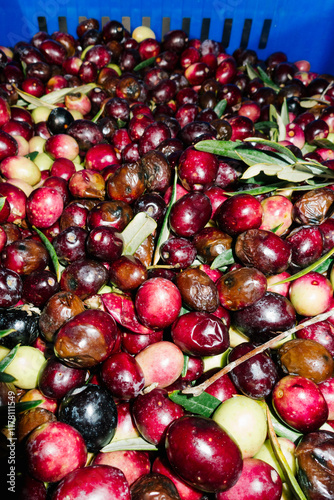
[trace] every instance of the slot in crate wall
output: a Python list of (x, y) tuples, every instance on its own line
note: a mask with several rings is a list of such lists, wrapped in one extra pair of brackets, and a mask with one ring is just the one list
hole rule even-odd
[(129, 31), (142, 24), (149, 26), (153, 29), (159, 39), (170, 29), (184, 28), (189, 34), (190, 38), (210, 38), (222, 41), (229, 53), (241, 46), (256, 50), (260, 58), (265, 58), (272, 52), (281, 50), (287, 53), (289, 61), (304, 59), (311, 61), (311, 69), (320, 73), (334, 73), (334, 31), (332, 27), (332, 20), (334, 13), (334, 0), (323, 0), (321, 6), (310, 0), (206, 0), (165, 0), (153, 2), (146, 0), (120, 0), (108, 1), (94, 0), (89, 2), (85, 0), (0, 0), (0, 44), (10, 46), (21, 40), (28, 41), (39, 29), (51, 33), (56, 30), (67, 31), (74, 35), (78, 22), (84, 17), (98, 19), (102, 25), (110, 19), (121, 21)]

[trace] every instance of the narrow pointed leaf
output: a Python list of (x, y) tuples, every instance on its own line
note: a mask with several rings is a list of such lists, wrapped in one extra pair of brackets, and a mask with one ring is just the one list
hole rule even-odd
[(94, 83), (90, 83), (76, 87), (69, 87), (53, 91), (45, 95), (41, 99), (42, 103), (50, 104), (55, 104), (59, 103), (63, 101), (66, 95), (82, 93), (80, 94), (87, 94), (91, 90), (98, 86)]
[(267, 406), (267, 411), (268, 433), (269, 437), (272, 448), (275, 456), (281, 468), (284, 475), (285, 479), (289, 486), (294, 496), (299, 500), (307, 500), (301, 488), (292, 472), (282, 451), (278, 440), (273, 427), (271, 419), (271, 415)]
[(21, 413), (19, 412), (23, 412), (29, 410), (38, 406), (45, 401), (43, 400), (35, 400), (33, 401), (28, 401), (16, 403), (15, 408), (16, 412)]
[(57, 255), (55, 250), (53, 246), (46, 236), (38, 229), (34, 226), (33, 227), (33, 228), (37, 233), (48, 251), (53, 264), (54, 269), (56, 274), (57, 280), (59, 283), (61, 276), (61, 270)]
[(11, 375), (4, 372), (0, 372), (0, 382), (9, 383), (11, 383), (15, 381), (16, 379)]
[(17, 352), (20, 345), (21, 344), (17, 344), (0, 362), (0, 372), (4, 372), (5, 370), (9, 365), (15, 357)]
[(273, 141), (268, 140), (263, 138), (259, 138), (255, 137), (256, 138), (247, 138), (246, 137), (245, 142), (256, 142), (273, 148), (277, 150), (277, 152), (282, 154), (286, 157), (290, 159), (294, 164), (298, 161), (297, 157), (293, 154), (293, 152), (286, 147)]
[(240, 159), (235, 153), (233, 157), (233, 150), (239, 147), (243, 143), (240, 141), (231, 141), (209, 140), (199, 141), (194, 147), (200, 151), (208, 152), (222, 156), (227, 156), (236, 159)]
[(126, 126), (126, 122), (120, 119), (117, 119), (117, 125), (119, 129), (124, 128)]
[(258, 175), (262, 172), (269, 176), (277, 175), (283, 168), (279, 166), (272, 164), (257, 163), (249, 167), (243, 174), (241, 178), (242, 179), (248, 179), (254, 177)]
[(123, 255), (132, 255), (136, 252), (139, 247), (146, 239), (149, 235), (153, 233), (157, 226), (156, 221), (150, 217), (144, 212), (139, 212), (130, 222), (126, 227), (121, 234), (123, 239), (124, 244), (123, 249)]
[(183, 355), (184, 359), (184, 363), (181, 375), (181, 377), (184, 377), (186, 375), (188, 368), (189, 356), (185, 354)]
[(278, 129), (278, 124), (272, 121), (263, 121), (261, 122), (256, 122), (254, 125), (254, 129), (256, 130), (260, 130), (270, 128)]
[(277, 173), (277, 177), (280, 179), (285, 180), (291, 182), (302, 182), (309, 179), (314, 177), (314, 174), (305, 172), (293, 166), (289, 166), (283, 169), (282, 169), (278, 172)]
[(331, 257), (334, 253), (334, 248), (331, 249), (331, 250), (315, 262), (311, 264), (311, 265), (297, 273), (285, 279), (278, 282), (272, 284), (271, 286), (275, 286), (281, 284), (282, 284), (293, 281), (307, 274), (312, 271), (314, 271)]
[(5, 337), (11, 333), (17, 331), (14, 329), (7, 329), (5, 330), (1, 330), (0, 333), (0, 338), (4, 338)]
[[(254, 196), (271, 192), (274, 192), (279, 189), (287, 189), (286, 184), (286, 182), (279, 182), (281, 183), (276, 183), (269, 185), (261, 186), (249, 189), (242, 190), (243, 195), (244, 194), (250, 194)], [(225, 194), (229, 195), (235, 195), (240, 194), (240, 191), (235, 191), (237, 192), (231, 192)], [(291, 189), (290, 187), (289, 185), (289, 189)]]
[(156, 58), (155, 56), (150, 58), (149, 58), (143, 61), (134, 67), (134, 71), (136, 71), (136, 72), (146, 68), (147, 67), (151, 65), (155, 62)]
[(257, 71), (249, 64), (246, 64), (246, 68), (247, 74), (248, 76), (251, 80), (259, 77), (259, 75)]
[(232, 264), (235, 262), (232, 249), (230, 249), (223, 252), (216, 257), (212, 263), (210, 267), (212, 269), (218, 269), (225, 266)]
[(319, 148), (322, 148), (334, 150), (334, 143), (331, 141), (327, 139), (319, 139), (312, 141), (312, 145), (314, 145)]
[(238, 154), (239, 158), (243, 160), (247, 165), (251, 166), (258, 163), (269, 164), (273, 164), (279, 166), (284, 167), (292, 162), (287, 158), (283, 158), (278, 154), (263, 151), (256, 149), (243, 149), (241, 148), (236, 150), (237, 155)]
[(160, 259), (160, 249), (164, 242), (168, 240), (170, 234), (169, 225), (169, 217), (171, 209), (176, 200), (177, 194), (177, 182), (178, 176), (177, 169), (175, 169), (173, 187), (170, 201), (168, 205), (167, 209), (161, 228), (158, 239), (153, 258), (153, 265), (156, 265)]
[(0, 197), (0, 211), (1, 211), (5, 204), (6, 198), (7, 197)]
[(107, 445), (101, 449), (102, 452), (123, 451), (131, 450), (142, 451), (157, 451), (158, 449), (157, 447), (140, 437), (136, 438), (127, 439), (112, 441)]
[(295, 442), (300, 438), (302, 434), (283, 424), (283, 422), (277, 418), (276, 417), (273, 412), (267, 404), (263, 401), (258, 401), (258, 403), (264, 408), (265, 412), (267, 407), (270, 414), (271, 421), (275, 432), (279, 437), (283, 437), (290, 440), (290, 441)]
[(28, 109), (33, 109), (37, 107), (44, 106), (49, 108), (50, 109), (54, 109), (56, 106), (47, 103), (38, 98), (31, 95), (19, 89), (14, 85), (14, 87), (18, 94), (25, 102), (29, 103), (32, 107), (28, 106)]
[(191, 396), (182, 393), (178, 391), (175, 391), (169, 394), (169, 398), (176, 403), (179, 404), (188, 411), (192, 413), (200, 415), (206, 417), (210, 417), (214, 411), (221, 403), (221, 401), (208, 393), (204, 392), (199, 396)]
[(281, 117), (284, 125), (286, 126), (290, 123), (288, 107), (286, 98), (284, 98), (283, 101), (281, 109)]
[(265, 84), (266, 86), (271, 88), (278, 92), (280, 89), (280, 87), (274, 83), (271, 79), (260, 66), (257, 66), (257, 68), (259, 75), (258, 75)]
[(96, 123), (102, 114), (104, 110), (105, 105), (102, 105), (100, 109), (97, 113), (92, 119), (92, 122)]
[(215, 106), (214, 110), (219, 118), (221, 118), (224, 113), (227, 106), (227, 101), (226, 99), (222, 99), (222, 100), (218, 102), (219, 103)]
[(34, 161), (38, 155), (39, 153), (38, 151), (34, 151), (30, 153), (29, 153), (26, 155), (24, 156), (32, 161)]

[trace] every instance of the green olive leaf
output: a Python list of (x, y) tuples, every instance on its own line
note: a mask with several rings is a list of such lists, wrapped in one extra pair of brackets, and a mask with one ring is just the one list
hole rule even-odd
[(169, 394), (169, 398), (176, 403), (182, 406), (186, 410), (192, 413), (200, 415), (209, 418), (214, 411), (221, 403), (221, 401), (208, 393), (204, 392), (199, 396), (192, 396), (184, 394), (179, 391), (175, 391)]
[(34, 162), (34, 161), (39, 154), (39, 152), (38, 151), (34, 151), (24, 156), (27, 158)]
[(280, 89), (280, 87), (274, 83), (271, 79), (266, 73), (260, 66), (257, 66), (258, 75), (265, 84), (266, 86), (271, 88), (275, 90), (277, 93)]
[(266, 409), (268, 428), (268, 433), (271, 445), (275, 456), (280, 466), (286, 480), (294, 496), (299, 500), (307, 500), (301, 488), (293, 474), (285, 457), (282, 451), (274, 429), (272, 421), (270, 411), (267, 405)]
[(309, 173), (302, 171), (294, 166), (289, 166), (287, 167), (279, 170), (276, 175), (280, 179), (291, 182), (296, 182), (296, 183), (305, 181), (314, 177), (314, 174), (310, 172)]
[(272, 129), (278, 129), (278, 124), (273, 121), (263, 121), (261, 122), (256, 122), (254, 125), (254, 129), (257, 130), (262, 130), (274, 128)]
[(156, 58), (155, 56), (150, 58), (149, 58), (143, 61), (134, 67), (134, 71), (136, 71), (136, 72), (146, 68), (147, 67), (151, 65), (155, 62)]
[(282, 284), (293, 281), (307, 274), (312, 271), (316, 271), (316, 269), (328, 260), (334, 253), (334, 246), (329, 252), (324, 255), (319, 259), (306, 268), (291, 276), (285, 279), (275, 283), (272, 283), (271, 286), (274, 286)]
[(7, 197), (0, 197), (0, 211), (2, 210), (5, 204), (6, 198)]
[(232, 264), (235, 262), (232, 249), (230, 249), (223, 252), (216, 257), (212, 263), (210, 267), (210, 269), (218, 269), (225, 266)]
[(5, 337), (11, 333), (17, 331), (14, 329), (7, 329), (5, 330), (1, 330), (0, 333), (0, 338), (1, 338)]
[(129, 450), (146, 451), (157, 451), (158, 449), (157, 447), (140, 437), (137, 438), (133, 438), (120, 440), (112, 441), (107, 445), (101, 449), (102, 452), (123, 451)]
[[(281, 183), (276, 183), (268, 185), (255, 187), (255, 188), (248, 189), (244, 189), (241, 191), (231, 192), (227, 192), (226, 195), (233, 196), (241, 194), (239, 193), (246, 194), (250, 194), (254, 196), (271, 192), (274, 192), (279, 189), (287, 189), (286, 184), (286, 182), (279, 182)], [(291, 189), (290, 186), (289, 189)], [(309, 187), (308, 190), (310, 189)]]
[[(273, 148), (277, 150), (277, 152), (283, 154), (285, 158), (286, 157), (290, 159), (292, 163), (296, 163), (298, 161), (297, 157), (293, 154), (293, 152), (286, 147), (274, 141), (267, 140), (267, 139), (254, 137), (250, 137), (245, 139), (245, 142), (254, 142), (268, 146)], [(286, 161), (288, 161), (287, 158)]]
[(200, 151), (208, 152), (222, 156), (226, 156), (235, 159), (239, 159), (239, 157), (235, 152), (233, 155), (233, 151), (243, 144), (241, 141), (235, 141), (209, 140), (199, 141), (194, 147)]
[(247, 74), (251, 81), (252, 80), (256, 78), (259, 78), (259, 74), (258, 73), (250, 64), (246, 64), (246, 68)]
[(11, 375), (4, 372), (0, 372), (0, 382), (7, 383), (11, 383), (15, 381), (16, 379)]
[[(287, 101), (284, 97), (281, 109), (281, 116), (280, 114), (283, 123), (285, 127), (290, 123), (288, 106), (287, 105)], [(286, 149), (288, 149), (287, 147)]]
[(242, 179), (247, 179), (251, 177), (254, 177), (258, 175), (262, 172), (269, 176), (273, 176), (278, 174), (282, 169), (282, 167), (277, 165), (271, 164), (258, 163), (251, 166), (244, 172), (241, 178)]
[(91, 121), (95, 123), (97, 122), (100, 117), (103, 113), (105, 105), (103, 104), (100, 109), (97, 113), (92, 119)]
[(57, 277), (57, 281), (59, 282), (61, 277), (61, 270), (57, 254), (53, 246), (46, 236), (38, 229), (34, 226), (33, 227), (33, 228), (37, 233), (38, 234), (49, 253)]
[(177, 169), (175, 169), (173, 185), (170, 202), (169, 203), (167, 209), (161, 228), (158, 239), (153, 258), (153, 265), (156, 265), (160, 259), (160, 249), (164, 242), (167, 241), (170, 235), (169, 224), (169, 217), (171, 209), (175, 202), (177, 197), (177, 184), (178, 174)]
[(223, 116), (223, 115), (227, 106), (227, 101), (226, 99), (222, 99), (222, 100), (218, 102), (216, 106), (214, 107), (214, 111), (215, 111), (219, 119), (220, 118)]
[(4, 372), (5, 370), (13, 360), (15, 357), (20, 346), (20, 344), (17, 344), (0, 362), (0, 372)]
[(188, 369), (189, 356), (185, 354), (183, 354), (184, 359), (184, 363), (181, 375), (181, 377), (185, 377), (186, 374)]

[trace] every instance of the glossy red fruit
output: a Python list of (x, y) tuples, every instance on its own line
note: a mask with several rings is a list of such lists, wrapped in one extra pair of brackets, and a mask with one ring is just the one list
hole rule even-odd
[(219, 229), (233, 236), (236, 236), (249, 229), (254, 229), (259, 228), (262, 222), (263, 210), (261, 204), (254, 196), (247, 194), (241, 194), (236, 195), (229, 198), (221, 204), (216, 213), (215, 217)]
[(112, 395), (112, 396), (120, 399), (124, 401), (137, 397), (145, 385), (144, 375), (140, 367), (134, 358), (125, 352), (111, 354), (101, 367), (101, 379), (104, 384)]
[(124, 474), (120, 469), (107, 465), (91, 465), (88, 467), (75, 470), (66, 476), (58, 485), (52, 496), (52, 500), (66, 500), (69, 498), (79, 498), (83, 495), (86, 500), (94, 500), (99, 497), (105, 499), (110, 498), (126, 500), (131, 500), (130, 489)]
[(43, 482), (56, 482), (61, 480), (69, 473), (85, 465), (87, 457), (87, 452), (84, 440), (80, 433), (71, 426), (61, 422), (50, 422), (37, 427), (28, 437), (26, 443), (26, 449), (29, 473), (36, 479)]
[(168, 459), (173, 468), (182, 479), (192, 486), (206, 492), (214, 492), (223, 491), (233, 486), (240, 476), (242, 469), (242, 462), (241, 453), (237, 445), (219, 425), (211, 419), (195, 416), (184, 416), (172, 423), (167, 430), (166, 439), (166, 450)]
[(170, 225), (174, 233), (182, 237), (188, 237), (193, 236), (205, 227), (211, 216), (212, 210), (210, 199), (205, 194), (198, 192), (193, 192), (186, 194), (176, 201), (172, 207), (170, 214)]
[(64, 206), (63, 199), (61, 195), (56, 189), (48, 187), (41, 187), (34, 190), (28, 198), (27, 203), (27, 216), (29, 223), (39, 228), (47, 228), (54, 224), (61, 216)]

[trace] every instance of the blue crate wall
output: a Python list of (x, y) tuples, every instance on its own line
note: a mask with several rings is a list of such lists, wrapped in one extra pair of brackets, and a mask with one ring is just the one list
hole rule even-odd
[[(61, 19), (61, 27), (74, 35), (80, 17), (93, 17), (99, 20), (101, 25), (109, 19), (119, 20), (132, 30), (143, 23), (151, 26), (159, 40), (166, 29), (175, 29), (186, 27), (189, 31), (190, 38), (210, 38), (221, 41), (224, 37), (227, 52), (232, 52), (242, 44), (257, 51), (260, 58), (264, 58), (274, 51), (281, 50), (287, 53), (289, 60), (308, 59), (313, 70), (322, 73), (334, 73), (334, 31), (331, 26), (334, 13), (334, 0), (323, 0), (320, 5), (310, 0), (185, 0), (118, 0), (111, 1), (89, 0), (0, 0), (0, 44), (11, 47), (19, 40), (27, 41), (40, 29), (39, 18), (46, 21), (48, 33), (59, 30), (59, 19)], [(267, 44), (261, 40), (264, 24), (271, 24)]]

